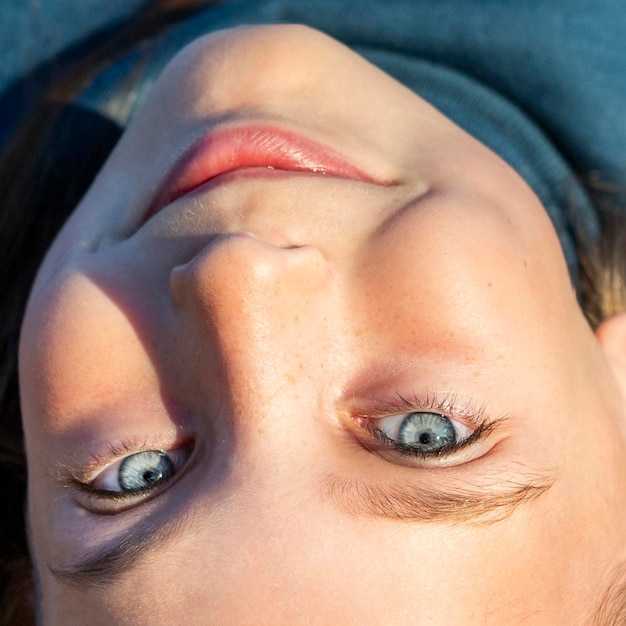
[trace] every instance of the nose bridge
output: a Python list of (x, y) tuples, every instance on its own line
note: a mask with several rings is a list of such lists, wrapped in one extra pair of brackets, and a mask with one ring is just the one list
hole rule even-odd
[(231, 384), (255, 386), (257, 393), (268, 387), (276, 390), (288, 380), (295, 384), (306, 375), (307, 363), (318, 354), (320, 345), (325, 342), (326, 328), (323, 321), (331, 290), (332, 274), (328, 262), (317, 248), (312, 246), (282, 247), (266, 242), (246, 233), (223, 234), (211, 241), (191, 262), (172, 271), (170, 281), (175, 303), (188, 314), (188, 332), (196, 335), (195, 340), (206, 345), (208, 350), (215, 350)]

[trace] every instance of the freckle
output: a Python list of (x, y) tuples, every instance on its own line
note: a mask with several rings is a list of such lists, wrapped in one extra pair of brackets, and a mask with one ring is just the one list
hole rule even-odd
[(260, 436), (263, 436), (265, 433), (264, 429), (259, 428), (258, 431), (257, 431)]
[(482, 373), (478, 370), (477, 370), (473, 372), (473, 376), (475, 377), (479, 377), (481, 374)]
[(363, 329), (358, 329), (354, 331), (354, 337), (358, 337), (362, 335), (364, 333)]
[(490, 289), (492, 287), (492, 283), (491, 281), (487, 283), (487, 285)]
[(526, 269), (528, 266), (528, 265), (527, 261), (524, 261), (523, 264)]
[(306, 441), (305, 440), (301, 440), (301, 444), (302, 446), (306, 446), (308, 445)]
[(299, 320), (299, 315), (295, 315), (294, 318), (294, 322), (298, 322)]
[(302, 370), (304, 369), (304, 367), (302, 363), (299, 364), (299, 369)]

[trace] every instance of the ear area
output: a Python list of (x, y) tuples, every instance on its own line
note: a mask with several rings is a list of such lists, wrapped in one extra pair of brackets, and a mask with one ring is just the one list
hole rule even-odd
[(621, 313), (605, 319), (596, 329), (595, 335), (603, 351), (624, 398), (626, 399), (626, 313)]

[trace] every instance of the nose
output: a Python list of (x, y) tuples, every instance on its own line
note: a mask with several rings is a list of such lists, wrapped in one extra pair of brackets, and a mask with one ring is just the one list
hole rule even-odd
[(170, 283), (175, 303), (185, 329), (209, 362), (211, 353), (215, 352), (222, 372), (226, 374), (232, 394), (243, 393), (242, 387), (254, 388), (257, 395), (272, 388), (274, 394), (288, 381), (303, 383), (308, 366), (312, 368), (320, 347), (328, 340), (329, 327), (324, 323), (331, 297), (333, 280), (330, 264), (316, 246), (277, 246), (247, 233), (240, 232), (221, 235), (209, 242), (191, 262), (175, 268), (171, 273)]

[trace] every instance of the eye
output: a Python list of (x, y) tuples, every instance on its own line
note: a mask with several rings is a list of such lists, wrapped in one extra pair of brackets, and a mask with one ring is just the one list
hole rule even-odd
[(375, 435), (392, 447), (403, 451), (412, 452), (426, 456), (435, 456), (455, 451), (473, 438), (475, 431), (464, 425), (441, 414), (432, 412), (413, 412), (406, 414), (398, 414), (383, 418), (376, 419)]
[(150, 490), (170, 480), (184, 464), (190, 454), (186, 447), (171, 451), (155, 450), (143, 451), (130, 455), (108, 467), (103, 471), (92, 481), (91, 485), (95, 490), (112, 494), (127, 493), (138, 493)]

